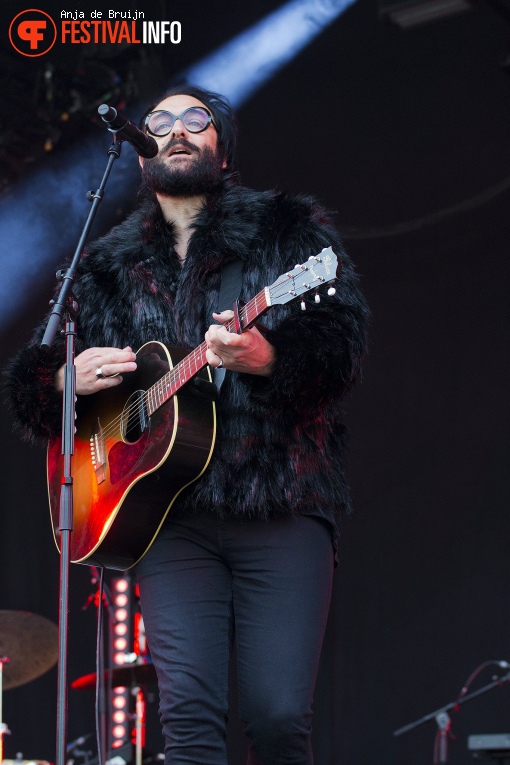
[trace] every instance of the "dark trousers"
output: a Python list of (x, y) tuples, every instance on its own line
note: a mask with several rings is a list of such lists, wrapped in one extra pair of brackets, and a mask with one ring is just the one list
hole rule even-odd
[(157, 670), (160, 695), (160, 714), (165, 740), (166, 765), (226, 765), (226, 725), (228, 714), (228, 682), (229, 652), (235, 631), (237, 658), (239, 711), (250, 744), (249, 765), (311, 765), (313, 761), (310, 742), (313, 693), (331, 594), (333, 554), (329, 525), (316, 518), (307, 516), (266, 522), (255, 520), (220, 520), (211, 514), (188, 519), (168, 518), (153, 545), (137, 567), (143, 617), (151, 654)]

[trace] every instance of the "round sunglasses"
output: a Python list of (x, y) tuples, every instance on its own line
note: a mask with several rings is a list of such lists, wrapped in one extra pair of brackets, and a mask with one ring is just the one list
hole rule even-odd
[(164, 110), (158, 110), (150, 113), (145, 117), (144, 124), (146, 131), (155, 136), (165, 136), (169, 134), (173, 128), (176, 121), (179, 119), (187, 130), (192, 133), (200, 133), (207, 129), (210, 124), (214, 124), (211, 113), (205, 107), (189, 107), (183, 111), (180, 115), (175, 115), (168, 111)]

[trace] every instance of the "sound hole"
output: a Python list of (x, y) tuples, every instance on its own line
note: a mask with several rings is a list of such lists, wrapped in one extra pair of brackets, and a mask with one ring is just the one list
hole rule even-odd
[(145, 402), (145, 391), (139, 390), (133, 393), (127, 400), (123, 410), (121, 424), (121, 432), (124, 442), (129, 443), (135, 443), (148, 428), (149, 422)]

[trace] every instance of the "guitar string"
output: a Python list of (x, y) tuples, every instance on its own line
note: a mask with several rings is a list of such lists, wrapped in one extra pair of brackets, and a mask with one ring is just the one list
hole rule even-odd
[[(206, 344), (202, 343), (161, 378), (138, 399), (113, 420), (104, 427), (101, 438), (106, 439), (115, 434), (121, 425), (122, 421), (127, 421), (129, 427), (123, 432), (126, 436), (135, 429), (136, 425), (129, 426), (129, 422), (134, 416), (138, 416), (149, 403), (155, 404), (151, 399), (157, 396), (156, 405), (151, 413), (155, 411), (173, 395), (207, 363), (203, 361), (203, 355), (206, 349)], [(261, 290), (254, 298), (241, 308), (240, 314), (241, 322), (247, 328), (268, 306), (266, 300), (265, 290)], [(282, 286), (289, 279), (289, 275), (285, 275), (280, 282), (275, 282), (270, 289)], [(230, 331), (235, 325), (234, 319), (230, 319), (224, 326)], [(169, 389), (182, 379), (184, 381), (173, 392), (168, 393)], [(259, 309), (258, 302), (264, 298), (263, 308)], [(184, 377), (180, 375), (179, 370), (184, 370)], [(186, 380), (186, 372), (190, 376)], [(199, 365), (197, 367), (197, 356)]]
[[(129, 419), (143, 411), (143, 407), (153, 402), (152, 398), (156, 399), (155, 405), (151, 414), (155, 411), (172, 396), (202, 368), (207, 364), (203, 358), (207, 345), (203, 343), (161, 378), (134, 403), (106, 427), (103, 436), (107, 433), (106, 437), (115, 433), (122, 419)], [(241, 308), (240, 315), (241, 324), (247, 329), (253, 321), (269, 307), (266, 300), (265, 290), (261, 290), (251, 301)], [(224, 325), (229, 330), (234, 328), (235, 322), (233, 318)], [(133, 431), (137, 426), (133, 425), (125, 431), (125, 436)], [(180, 381), (181, 385), (171, 392), (167, 392)], [(181, 368), (185, 374), (178, 373)], [(276, 282), (271, 288), (277, 287)], [(262, 307), (258, 306), (262, 301)]]
[[(129, 420), (143, 411), (151, 399), (151, 391), (153, 391), (152, 398), (158, 396), (157, 406), (153, 410), (153, 412), (169, 399), (176, 391), (167, 395), (168, 390), (183, 377), (178, 371), (184, 371), (184, 377), (191, 375), (184, 381), (186, 382), (206, 365), (202, 361), (206, 348), (205, 341), (190, 353), (157, 381), (138, 399), (104, 427), (102, 434), (102, 438), (108, 438), (116, 433), (123, 420)], [(255, 296), (251, 301), (241, 308), (240, 315), (241, 322), (247, 329), (250, 322), (260, 315), (257, 304), (260, 297), (265, 295), (263, 291)], [(232, 318), (224, 325), (229, 331), (235, 327), (235, 323)], [(125, 431), (125, 436), (134, 429), (134, 425)], [(254, 315), (250, 318), (251, 308), (255, 308)], [(162, 396), (167, 397), (161, 400)]]
[[(208, 363), (203, 361), (203, 357), (206, 347), (205, 341), (195, 349), (164, 375), (146, 391), (141, 396), (119, 415), (106, 425), (102, 432), (102, 440), (114, 435), (121, 426), (123, 420), (128, 422), (128, 427), (123, 435), (127, 435), (135, 429), (135, 425), (129, 426), (129, 421), (135, 416), (139, 415), (148, 405), (152, 397), (158, 396), (155, 407), (151, 414), (170, 398), (193, 376)], [(267, 307), (265, 288), (259, 293), (240, 309), (240, 317), (241, 323), (247, 329), (253, 321), (261, 315)], [(280, 277), (281, 281), (277, 281), (267, 289), (274, 290), (292, 278), (289, 273)], [(168, 390), (182, 379), (178, 370), (184, 370), (184, 380), (172, 393), (168, 394)], [(233, 318), (223, 325), (230, 331), (235, 328), (235, 322)], [(264, 298), (263, 308), (259, 309), (258, 302)], [(193, 359), (194, 363), (194, 368), (190, 365)], [(161, 384), (166, 380), (164, 389)], [(200, 366), (196, 364), (197, 356)], [(190, 376), (185, 380), (186, 373)], [(250, 315), (253, 309), (253, 315)]]
[[(186, 373), (191, 370), (191, 365), (188, 359), (183, 359), (146, 391), (135, 401), (123, 410), (121, 414), (117, 416), (105, 426), (102, 433), (102, 437), (106, 439), (116, 434), (123, 420), (128, 422), (135, 416), (139, 414), (148, 406), (149, 402), (153, 403), (157, 395), (159, 399), (182, 378), (181, 369)], [(161, 399), (151, 414), (165, 402)], [(135, 426), (132, 426), (125, 431), (126, 435), (133, 430)], [(195, 356), (198, 349), (195, 349), (189, 356)], [(162, 380), (166, 380), (165, 386), (166, 390), (162, 387)], [(176, 391), (168, 395), (168, 400)], [(202, 367), (198, 366), (194, 374)]]
[[(124, 419), (128, 421), (134, 417), (139, 415), (152, 399), (157, 397), (156, 404), (151, 414), (155, 411), (173, 395), (206, 364), (202, 359), (207, 345), (203, 343), (189, 354), (159, 380), (138, 399), (103, 428), (102, 439), (108, 438), (116, 433)], [(241, 323), (246, 328), (268, 308), (264, 289), (239, 310)], [(179, 387), (168, 395), (168, 390), (184, 378), (189, 375)], [(235, 327), (235, 322), (233, 318), (224, 325), (229, 331)], [(276, 282), (268, 289), (273, 289), (282, 285), (289, 276), (284, 276), (282, 282)], [(133, 425), (125, 430), (124, 434), (127, 435), (135, 429), (137, 425)], [(184, 377), (180, 374), (179, 370), (184, 370)]]

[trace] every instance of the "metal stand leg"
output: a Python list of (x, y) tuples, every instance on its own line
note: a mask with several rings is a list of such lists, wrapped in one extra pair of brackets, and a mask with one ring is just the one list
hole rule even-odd
[(448, 742), (451, 725), (451, 720), (449, 716), (446, 712), (441, 712), (435, 717), (438, 728), (436, 735), (434, 750), (434, 757), (433, 761), (434, 765), (439, 765), (443, 763), (448, 763)]
[(136, 694), (135, 719), (135, 765), (142, 765), (142, 751), (144, 743), (145, 733), (145, 701), (143, 693), (140, 687), (133, 688), (133, 693)]

